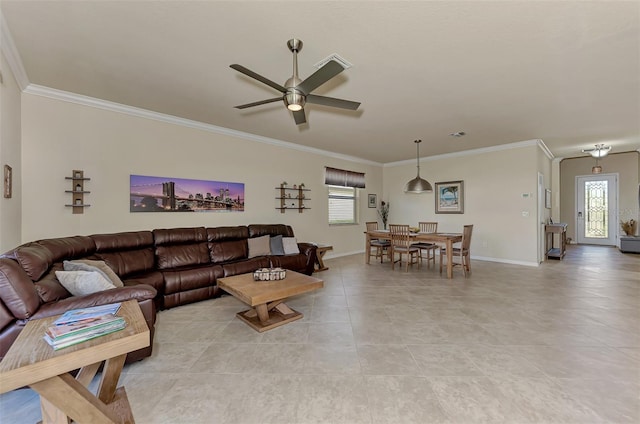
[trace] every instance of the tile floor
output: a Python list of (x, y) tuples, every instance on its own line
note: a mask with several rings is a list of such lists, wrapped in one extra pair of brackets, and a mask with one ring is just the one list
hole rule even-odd
[[(305, 314), (305, 319), (259, 334), (233, 316), (245, 306), (230, 296), (159, 312), (153, 357), (125, 367), (121, 381), (126, 387), (137, 423), (331, 423), (640, 423), (640, 255), (622, 254), (614, 247), (570, 246), (565, 260), (546, 262), (537, 268), (486, 262), (472, 261), (473, 274), (465, 279), (458, 268), (452, 281), (432, 269), (391, 270), (388, 263), (365, 265), (362, 254), (327, 261), (330, 270), (315, 275), (325, 279), (325, 288), (287, 303)], [(40, 418), (37, 394), (26, 388), (0, 396), (0, 422), (35, 424)]]

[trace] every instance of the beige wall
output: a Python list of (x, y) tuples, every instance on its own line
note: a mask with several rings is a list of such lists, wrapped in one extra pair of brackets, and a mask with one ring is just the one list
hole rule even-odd
[(21, 155), (20, 147), (21, 127), (21, 93), (17, 83), (4, 55), (0, 53), (1, 59), (0, 71), (3, 81), (0, 85), (0, 173), (4, 172), (4, 165), (12, 166), (12, 197), (7, 199), (0, 195), (0, 253), (3, 253), (18, 244), (21, 239)]
[(536, 265), (538, 261), (537, 172), (542, 168), (537, 159), (539, 147), (533, 142), (526, 146), (501, 150), (470, 152), (449, 157), (422, 159), (421, 164), (421, 176), (426, 179), (435, 187), (434, 182), (464, 180), (464, 214), (435, 214), (435, 193), (409, 194), (403, 192), (404, 184), (416, 176), (416, 165), (409, 163), (385, 167), (384, 178), (385, 198), (390, 201), (390, 223), (406, 223), (414, 226), (419, 221), (437, 221), (439, 231), (461, 232), (463, 224), (473, 224), (472, 257), (503, 262)]
[[(599, 161), (604, 173), (608, 174), (617, 173), (619, 177), (618, 221), (632, 219), (639, 220), (639, 201), (638, 197), (640, 165), (640, 152), (628, 152), (626, 153), (612, 153), (603, 159)], [(564, 159), (560, 165), (560, 180), (561, 204), (560, 215), (561, 221), (568, 224), (567, 235), (575, 241), (576, 237), (575, 221), (576, 197), (575, 185), (576, 177), (582, 175), (591, 175), (591, 170), (596, 161), (591, 157), (576, 158)], [(618, 234), (622, 233), (621, 227), (617, 226)]]
[[(23, 171), (23, 205), (22, 242), (49, 237), (176, 227), (241, 225), (253, 223), (282, 223), (292, 225), (299, 240), (333, 244), (332, 256), (362, 251), (364, 224), (347, 226), (331, 227), (327, 224), (327, 193), (323, 181), (324, 165), (366, 173), (366, 189), (362, 190), (360, 200), (361, 222), (376, 219), (376, 210), (367, 208), (367, 193), (382, 194), (382, 167), (264, 143), (53, 99), (31, 94), (23, 94), (22, 103), (23, 138), (22, 143), (23, 163), (28, 164)], [(129, 213), (129, 178), (130, 174), (239, 182), (245, 183), (245, 213)], [(310, 190), (309, 209), (302, 214), (289, 210), (283, 214), (276, 210), (276, 186), (285, 180), (290, 184), (303, 182)], [(84, 189), (92, 191), (85, 199), (91, 206), (82, 214), (73, 215), (65, 204), (70, 202), (69, 183), (64, 176), (70, 176), (72, 169), (82, 169), (90, 179)]]

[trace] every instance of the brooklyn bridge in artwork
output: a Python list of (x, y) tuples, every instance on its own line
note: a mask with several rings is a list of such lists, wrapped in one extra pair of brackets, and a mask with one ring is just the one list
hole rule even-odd
[(136, 175), (130, 175), (130, 212), (244, 212), (244, 183), (200, 180)]

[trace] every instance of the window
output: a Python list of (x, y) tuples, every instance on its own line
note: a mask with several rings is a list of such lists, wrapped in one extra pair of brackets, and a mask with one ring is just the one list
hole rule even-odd
[(329, 224), (355, 224), (357, 215), (357, 195), (356, 188), (335, 186), (328, 186), (328, 206)]

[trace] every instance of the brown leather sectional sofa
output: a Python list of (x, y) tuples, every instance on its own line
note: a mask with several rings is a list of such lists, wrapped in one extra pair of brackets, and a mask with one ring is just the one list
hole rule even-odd
[[(310, 275), (313, 271), (317, 246), (307, 243), (298, 243), (300, 254), (260, 256), (249, 258), (248, 239), (266, 235), (273, 236), (294, 237), (291, 226), (275, 224), (208, 228), (203, 227), (166, 229), (85, 236), (76, 236), (36, 241), (24, 244), (0, 256), (0, 359), (2, 359), (28, 320), (60, 314), (69, 309), (112, 303), (133, 299), (138, 301), (151, 332), (151, 346), (131, 353), (127, 357), (128, 363), (151, 355), (156, 311), (219, 296), (224, 292), (217, 285), (217, 278), (250, 272), (263, 267), (281, 267)], [(55, 271), (63, 270), (63, 260), (88, 259), (105, 261), (123, 281), (125, 286), (83, 296), (73, 296), (56, 280)]]

